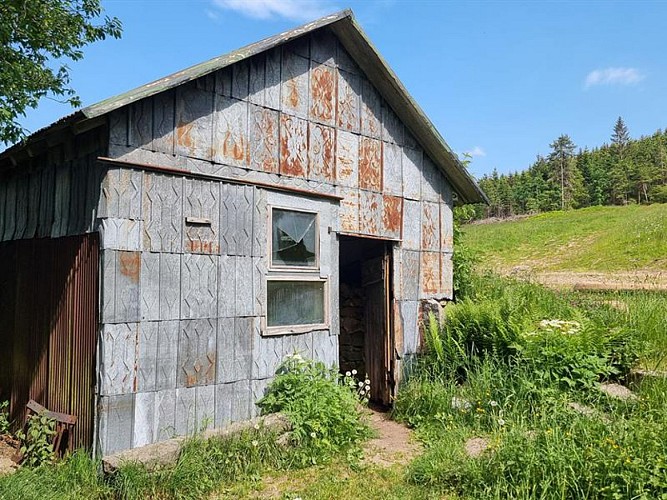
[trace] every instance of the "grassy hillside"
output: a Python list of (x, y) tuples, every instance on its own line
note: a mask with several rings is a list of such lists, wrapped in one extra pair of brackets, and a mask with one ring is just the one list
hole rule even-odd
[(509, 270), (516, 266), (526, 266), (535, 271), (616, 272), (620, 271), (649, 270), (657, 272), (667, 271), (667, 204), (657, 204), (649, 206), (599, 207), (563, 212), (551, 212), (513, 221), (468, 225), (465, 229), (464, 241), (480, 254), (482, 267)]

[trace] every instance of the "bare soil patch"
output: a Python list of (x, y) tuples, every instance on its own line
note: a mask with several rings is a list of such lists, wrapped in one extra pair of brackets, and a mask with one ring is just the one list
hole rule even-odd
[(6, 435), (0, 435), (0, 476), (12, 473), (18, 468), (18, 463), (20, 459), (19, 442), (10, 436)]
[(588, 291), (622, 291), (626, 290), (667, 291), (667, 272), (651, 270), (619, 271), (606, 273), (602, 272), (547, 271), (533, 271), (530, 266), (516, 266), (515, 268), (500, 270), (501, 274), (523, 279), (528, 279), (552, 288)]
[(364, 460), (366, 463), (388, 467), (400, 462), (405, 463), (409, 461), (421, 452), (422, 448), (414, 439), (410, 430), (405, 426), (390, 419), (390, 413), (369, 409), (368, 414), (370, 424), (378, 436), (368, 441), (364, 447), (365, 456)]

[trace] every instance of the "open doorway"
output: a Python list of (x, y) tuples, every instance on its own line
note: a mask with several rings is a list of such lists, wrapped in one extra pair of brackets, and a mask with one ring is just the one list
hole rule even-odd
[(383, 405), (390, 405), (395, 382), (393, 370), (395, 353), (390, 311), (392, 295), (391, 278), (391, 242), (376, 239), (342, 236), (339, 241), (340, 323), (339, 352), (339, 365), (342, 372), (356, 370), (360, 376), (367, 375), (371, 382), (371, 401)]

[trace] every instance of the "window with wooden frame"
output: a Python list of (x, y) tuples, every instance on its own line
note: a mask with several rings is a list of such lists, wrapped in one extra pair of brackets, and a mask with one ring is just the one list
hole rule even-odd
[(328, 327), (328, 279), (320, 277), (320, 251), (319, 218), (317, 212), (278, 207), (270, 207), (269, 266), (269, 273), (267, 277), (267, 303), (266, 334), (298, 333)]

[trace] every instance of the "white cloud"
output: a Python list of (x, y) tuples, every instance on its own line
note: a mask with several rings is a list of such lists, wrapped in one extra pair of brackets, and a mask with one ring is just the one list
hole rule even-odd
[(295, 21), (310, 21), (331, 13), (337, 10), (328, 0), (213, 0), (213, 5), (225, 10), (231, 10), (252, 18), (264, 20), (276, 18), (283, 18)]
[(584, 85), (585, 89), (598, 85), (633, 85), (638, 83), (644, 79), (645, 75), (635, 68), (617, 67), (610, 67), (603, 69), (597, 69), (589, 73), (586, 77)]
[(485, 157), (486, 153), (483, 148), (479, 147), (480, 146), (475, 146), (473, 149), (465, 152), (467, 154), (474, 158), (475, 157)]

